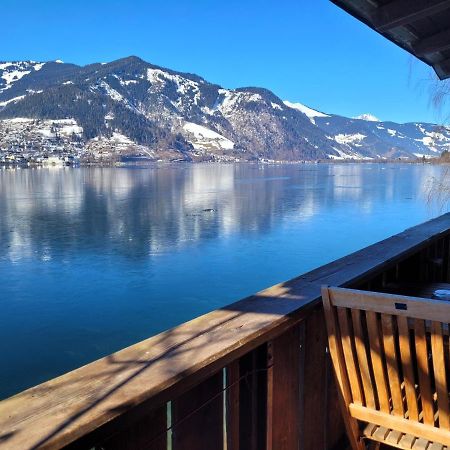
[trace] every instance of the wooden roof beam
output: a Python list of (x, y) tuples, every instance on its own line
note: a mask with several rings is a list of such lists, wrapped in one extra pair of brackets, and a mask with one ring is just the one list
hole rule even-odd
[(433, 65), (433, 66), (436, 71), (436, 72), (441, 80), (447, 78), (449, 78), (450, 74), (450, 58), (442, 61)]
[(425, 38), (419, 40), (415, 42), (412, 46), (414, 51), (417, 56), (422, 57), (430, 54), (449, 49), (450, 47), (450, 28), (443, 31)]
[(440, 12), (446, 9), (450, 9), (450, 0), (395, 0), (390, 3), (376, 9), (372, 18), (373, 25), (376, 30), (380, 32), (387, 32), (397, 27), (402, 26), (427, 17)]

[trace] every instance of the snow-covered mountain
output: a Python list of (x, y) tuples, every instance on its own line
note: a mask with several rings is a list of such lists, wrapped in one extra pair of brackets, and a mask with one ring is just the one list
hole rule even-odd
[[(366, 114), (354, 119), (317, 111), (302, 104), (283, 101), (269, 90), (251, 87), (230, 90), (208, 82), (197, 75), (182, 73), (152, 65), (136, 57), (130, 57), (107, 63), (97, 63), (82, 67), (60, 61), (0, 63), (0, 148), (18, 144), (22, 141), (35, 142), (35, 137), (44, 135), (49, 138), (72, 140), (87, 146), (103, 144), (115, 151), (137, 152), (156, 159), (183, 160), (294, 160), (317, 159), (414, 157), (420, 155), (437, 155), (450, 146), (450, 132), (447, 128), (421, 123), (399, 124), (378, 121), (375, 117)], [(73, 130), (71, 135), (61, 132), (61, 128)]]

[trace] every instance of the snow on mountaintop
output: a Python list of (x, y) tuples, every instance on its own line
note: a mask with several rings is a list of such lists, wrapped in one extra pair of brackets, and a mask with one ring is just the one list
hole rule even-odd
[(363, 120), (373, 122), (380, 122), (382, 121), (375, 116), (367, 113), (368, 114), (362, 114), (352, 118), (354, 119)]

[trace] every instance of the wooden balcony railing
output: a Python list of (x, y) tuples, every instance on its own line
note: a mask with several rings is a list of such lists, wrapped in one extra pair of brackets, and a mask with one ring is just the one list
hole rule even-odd
[(0, 402), (0, 449), (121, 449), (182, 450), (207, 449), (249, 450), (333, 449), (346, 448), (346, 439), (326, 346), (326, 333), (320, 299), (321, 285), (345, 286), (363, 289), (382, 290), (387, 284), (408, 280), (442, 282), (449, 281), (450, 215), (445, 215), (279, 285), (205, 315)]

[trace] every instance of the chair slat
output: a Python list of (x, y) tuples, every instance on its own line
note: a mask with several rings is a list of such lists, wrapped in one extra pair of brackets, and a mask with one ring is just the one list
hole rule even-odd
[(443, 448), (444, 448), (442, 444), (436, 443), (431, 443), (428, 448), (427, 450), (443, 450)]
[(381, 426), (376, 430), (375, 431), (373, 435), (373, 438), (380, 441), (385, 441), (386, 438), (390, 431), (388, 428)]
[(408, 322), (407, 317), (397, 317), (397, 322), (399, 337), (399, 348), (403, 371), (403, 375), (407, 405), (409, 419), (417, 421), (419, 417), (418, 406), (415, 386), (413, 362), (411, 357), (410, 338)]
[(378, 425), (372, 423), (368, 423), (363, 430), (363, 435), (369, 438), (372, 436), (377, 429), (378, 427)]
[(429, 442), (429, 441), (423, 438), (417, 438), (414, 443), (413, 448), (413, 450), (426, 450), (428, 446)]
[(378, 397), (381, 411), (389, 413), (390, 412), (389, 397), (385, 375), (385, 371), (382, 360), (382, 352), (380, 342), (379, 328), (378, 326), (376, 313), (367, 310), (366, 314), (367, 328), (369, 337), (371, 357)]
[(449, 396), (447, 386), (445, 363), (444, 346), (441, 323), (437, 322), (432, 322), (431, 329), (431, 342), (432, 354), (433, 368), (435, 380), (439, 417), (439, 427), (442, 428), (449, 429)]
[(370, 376), (369, 366), (366, 349), (364, 341), (364, 335), (361, 320), (361, 310), (352, 309), (351, 313), (355, 340), (355, 345), (360, 371), (365, 400), (367, 406), (375, 409), (375, 399), (372, 382)]
[(362, 404), (362, 391), (359, 377), (359, 373), (354, 352), (353, 352), (351, 331), (347, 313), (348, 310), (344, 308), (337, 308), (338, 319), (341, 332), (341, 339), (345, 362), (349, 379), (353, 402), (358, 404)]
[(392, 429), (386, 438), (386, 442), (390, 444), (397, 445), (399, 442), (402, 436), (402, 433), (398, 431)]
[(403, 417), (404, 415), (403, 402), (401, 390), (401, 385), (399, 377), (400, 372), (398, 366), (395, 345), (395, 336), (393, 324), (393, 317), (389, 315), (381, 314), (381, 322), (383, 338), (383, 342), (386, 361), (388, 379), (390, 388), (393, 409), (392, 413)]
[(403, 434), (402, 438), (400, 439), (399, 444), (402, 448), (409, 449), (411, 449), (413, 444), (415, 440), (415, 438), (413, 435), (409, 434)]
[(426, 340), (425, 324), (424, 320), (415, 319), (414, 321), (415, 341), (419, 387), (421, 399), (423, 418), (424, 423), (428, 425), (434, 425), (434, 420), (433, 401), (431, 389), (431, 385), (429, 375), (428, 356), (428, 352)]

